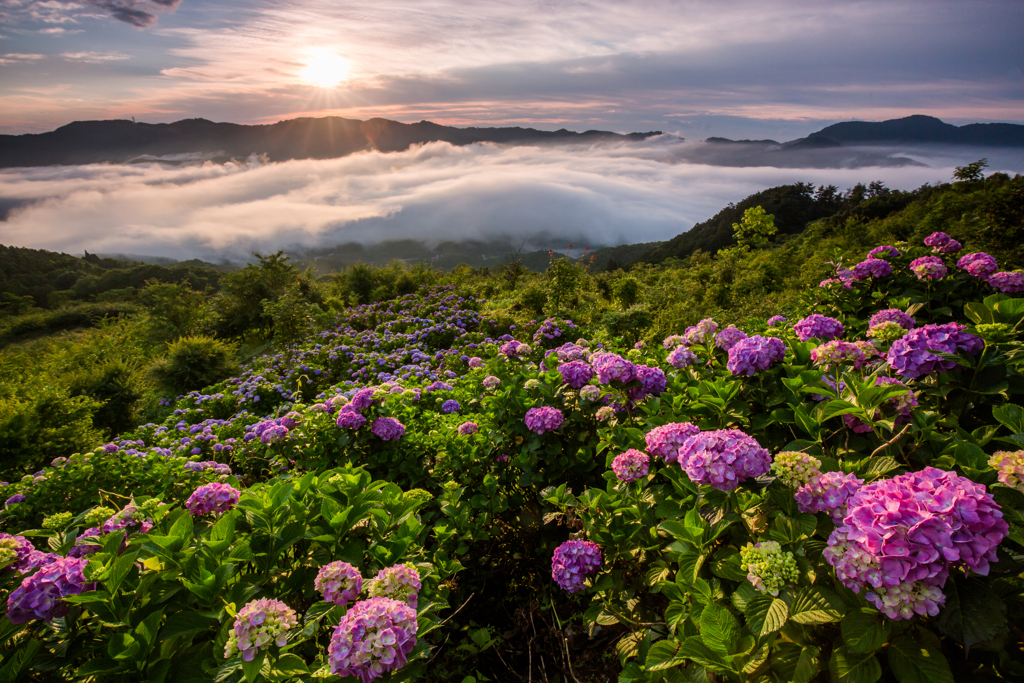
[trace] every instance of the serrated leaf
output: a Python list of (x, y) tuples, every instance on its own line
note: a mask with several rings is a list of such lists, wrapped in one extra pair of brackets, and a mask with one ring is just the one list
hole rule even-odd
[(720, 605), (712, 603), (706, 606), (700, 616), (699, 623), (701, 641), (709, 648), (717, 653), (726, 654), (730, 653), (740, 634), (740, 624), (733, 614)]
[(865, 474), (878, 476), (883, 475), (891, 471), (898, 469), (901, 465), (895, 459), (889, 456), (877, 456), (870, 459), (865, 470)]
[(1007, 629), (1006, 606), (1003, 600), (993, 592), (984, 581), (972, 577), (948, 581), (944, 590), (948, 599), (936, 621), (942, 632), (962, 644), (968, 653), (974, 644), (995, 640)]
[(873, 654), (861, 654), (849, 652), (845, 646), (841, 646), (834, 649), (829, 663), (829, 669), (833, 683), (874, 683), (881, 677), (882, 671), (879, 661)]
[(829, 591), (813, 586), (802, 589), (794, 601), (790, 611), (790, 619), (798, 624), (811, 625), (839, 621), (845, 613), (847, 608), (840, 598)]
[(993, 417), (1012, 432), (1016, 434), (1020, 433), (1024, 433), (1024, 408), (1015, 404), (1010, 403), (1006, 403), (992, 408)]
[(789, 615), (789, 608), (783, 600), (765, 593), (759, 593), (747, 602), (745, 612), (748, 626), (756, 636), (761, 637), (780, 630), (785, 623)]
[(900, 683), (955, 683), (948, 662), (942, 652), (938, 639), (928, 631), (918, 630), (920, 640), (916, 640), (907, 633), (894, 637), (887, 650), (887, 654), (889, 665)]
[(851, 611), (844, 617), (841, 623), (841, 629), (845, 646), (851, 653), (864, 654), (873, 653), (882, 647), (888, 638), (891, 630), (891, 622), (883, 617), (877, 610), (866, 608), (859, 608)]
[(647, 671), (659, 671), (671, 668), (685, 662), (685, 659), (678, 657), (678, 652), (680, 648), (680, 643), (672, 640), (661, 640), (651, 645), (646, 658), (645, 667)]

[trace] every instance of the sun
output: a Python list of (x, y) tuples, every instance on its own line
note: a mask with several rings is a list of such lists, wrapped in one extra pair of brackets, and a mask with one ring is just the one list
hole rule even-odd
[(328, 48), (314, 48), (308, 52), (305, 68), (301, 71), (301, 77), (308, 83), (323, 88), (331, 88), (346, 80), (349, 74), (349, 62), (336, 54)]

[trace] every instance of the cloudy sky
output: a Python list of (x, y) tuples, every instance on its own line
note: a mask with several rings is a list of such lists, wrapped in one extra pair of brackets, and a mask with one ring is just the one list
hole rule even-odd
[(195, 117), (252, 124), (305, 115), (381, 116), (404, 121), (427, 119), (454, 125), (527, 125), (550, 129), (666, 130), (699, 139), (710, 136), (794, 139), (841, 119), (879, 120), (924, 112), (954, 123), (1004, 121), (1024, 123), (1024, 3), (1013, 0), (723, 0), (619, 2), (609, 0), (490, 2), (449, 0), (0, 0), (0, 133), (42, 132), (74, 120), (134, 117), (151, 123)]

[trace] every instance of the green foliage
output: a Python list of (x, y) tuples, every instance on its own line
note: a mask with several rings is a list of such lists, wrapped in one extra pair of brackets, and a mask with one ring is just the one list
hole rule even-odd
[(198, 292), (183, 284), (149, 282), (139, 295), (147, 307), (149, 315), (149, 322), (153, 338), (159, 341), (172, 342), (184, 336), (204, 333), (211, 322), (212, 314), (207, 305), (207, 295), (203, 292)]
[(741, 221), (733, 224), (733, 231), (737, 244), (743, 247), (756, 247), (767, 243), (768, 239), (777, 233), (773, 215), (767, 214), (761, 206), (755, 206), (746, 210)]
[(143, 395), (139, 373), (122, 360), (113, 360), (101, 366), (77, 373), (69, 381), (69, 392), (71, 396), (88, 396), (102, 403), (92, 415), (93, 426), (111, 435), (127, 431), (134, 427), (137, 423), (139, 405)]
[(956, 167), (953, 177), (956, 180), (963, 182), (979, 181), (984, 180), (983, 169), (989, 166), (987, 159), (984, 158), (963, 166)]
[(192, 336), (179, 339), (168, 347), (167, 356), (153, 365), (151, 373), (155, 381), (168, 391), (178, 394), (183, 394), (212, 385), (230, 376), (236, 371), (238, 366), (235, 358), (236, 350), (233, 345), (218, 339), (202, 336)]
[(639, 282), (634, 277), (624, 277), (615, 281), (612, 287), (612, 292), (615, 299), (624, 309), (628, 309), (636, 303), (638, 299), (641, 287)]

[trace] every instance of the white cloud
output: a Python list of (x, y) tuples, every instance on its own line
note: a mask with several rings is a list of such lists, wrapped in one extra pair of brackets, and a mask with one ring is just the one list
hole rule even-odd
[(952, 166), (842, 169), (731, 168), (681, 162), (680, 144), (653, 143), (584, 147), (504, 147), (488, 144), (458, 147), (436, 142), (398, 153), (362, 153), (338, 159), (173, 166), (154, 163), (138, 165), (101, 165), (15, 169), (0, 172), (0, 206), (17, 206), (0, 225), (0, 243), (71, 252), (117, 252), (187, 257), (245, 256), (251, 250), (410, 238), (428, 241), (566, 235), (578, 246), (583, 235), (590, 245), (644, 242), (670, 238), (745, 196), (771, 186), (799, 181), (847, 187), (878, 179), (895, 188), (906, 189), (950, 179)]
[(122, 53), (109, 53), (86, 51), (88, 52), (66, 52), (61, 54), (66, 60), (71, 61), (89, 63), (100, 63), (108, 61), (117, 61), (130, 59), (130, 56)]
[(0, 65), (4, 66), (18, 64), (28, 64), (46, 59), (46, 55), (40, 54), (18, 53), (6, 53), (0, 55)]

